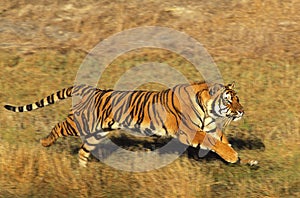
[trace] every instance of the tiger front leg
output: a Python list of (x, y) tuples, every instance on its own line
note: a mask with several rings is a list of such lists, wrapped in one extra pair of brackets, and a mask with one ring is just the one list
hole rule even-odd
[(231, 145), (228, 140), (227, 138), (221, 129), (217, 128), (216, 131), (216, 133), (220, 140), (222, 142), (229, 145), (230, 147)]
[(212, 145), (211, 143), (214, 142), (210, 139), (213, 137), (207, 137), (211, 135), (207, 134), (203, 143), (205, 145), (209, 144), (211, 150), (215, 152), (226, 161), (232, 163), (237, 163), (239, 160), (238, 153), (232, 148), (230, 144), (226, 143), (220, 141), (215, 139), (215, 141)]
[(197, 131), (196, 133), (192, 134), (188, 134), (183, 132), (179, 133), (178, 137), (181, 142), (190, 144), (191, 146), (195, 147), (199, 146), (197, 145), (203, 146), (216, 153), (226, 161), (232, 163), (237, 163), (239, 160), (238, 154), (230, 145), (219, 140), (207, 133), (202, 131)]
[[(239, 158), (239, 164), (244, 165), (254, 166), (258, 165), (258, 161), (257, 160), (249, 159), (243, 159)], [(216, 132), (218, 137), (220, 137), (220, 141), (231, 146), (231, 145), (225, 135), (222, 131), (223, 130), (217, 129)]]
[[(244, 165), (255, 166), (259, 163), (258, 162), (257, 160), (249, 159), (243, 159), (239, 158), (239, 164)], [(230, 147), (231, 145), (225, 135), (222, 131), (223, 130), (218, 129), (217, 128), (216, 133), (222, 143), (223, 142), (224, 144), (228, 144)]]

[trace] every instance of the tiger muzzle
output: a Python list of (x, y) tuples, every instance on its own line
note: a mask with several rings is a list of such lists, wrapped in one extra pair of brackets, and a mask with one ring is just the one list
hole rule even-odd
[(237, 110), (233, 116), (232, 116), (234, 121), (241, 119), (244, 114), (244, 110), (238, 110), (238, 112)]

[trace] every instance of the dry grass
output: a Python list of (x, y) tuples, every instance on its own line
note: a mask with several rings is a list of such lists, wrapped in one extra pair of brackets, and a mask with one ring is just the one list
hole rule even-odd
[[(48, 108), (22, 114), (13, 114), (0, 107), (0, 197), (173, 197), (299, 197), (300, 176), (299, 163), (300, 155), (299, 146), (300, 128), (299, 103), (300, 99), (299, 56), (299, 2), (295, 0), (285, 1), (205, 1), (201, 2), (191, 1), (134, 1), (117, 3), (86, 1), (78, 2), (70, 0), (64, 4), (47, 2), (31, 4), (24, 1), (4, 1), (0, 7), (1, 23), (0, 40), (0, 96), (1, 106), (7, 103), (18, 104), (25, 104), (41, 98), (52, 92), (72, 84), (86, 51), (105, 38), (124, 29), (146, 25), (168, 26), (185, 32), (202, 42), (216, 60), (225, 82), (236, 81), (238, 93), (247, 113), (243, 120), (233, 124), (226, 131), (242, 157), (254, 157), (260, 161), (260, 168), (256, 170), (246, 167), (227, 165), (214, 155), (198, 161), (187, 155), (183, 155), (172, 163), (160, 169), (142, 173), (135, 173), (116, 170), (100, 162), (92, 161), (88, 169), (80, 169), (77, 165), (77, 155), (75, 151), (79, 141), (69, 138), (61, 140), (50, 148), (42, 148), (39, 143), (39, 139), (47, 134), (57, 122), (63, 120), (71, 106), (71, 101), (65, 101)], [(199, 80), (199, 75), (184, 59), (162, 50), (145, 51), (128, 53), (114, 61), (101, 80), (99, 85), (103, 88), (111, 88), (122, 73), (132, 66), (151, 61), (163, 62), (173, 66), (184, 74), (189, 80)], [(158, 89), (157, 85), (148, 85), (143, 88)]]

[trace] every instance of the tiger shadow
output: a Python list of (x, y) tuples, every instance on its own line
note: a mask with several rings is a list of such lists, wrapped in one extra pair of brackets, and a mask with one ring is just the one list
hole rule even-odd
[[(109, 140), (115, 145), (113, 146), (105, 142), (97, 146), (97, 155), (104, 159), (108, 157), (114, 153), (118, 149), (123, 149), (134, 152), (141, 152), (152, 151), (156, 150), (159, 152), (164, 151), (160, 154), (177, 154), (179, 153), (191, 159), (197, 160), (201, 160), (210, 161), (218, 159), (218, 160), (223, 159), (213, 152), (207, 152), (204, 157), (199, 157), (199, 153), (200, 149), (199, 147), (195, 148), (196, 147), (187, 146), (181, 143), (176, 139), (164, 137), (157, 136), (155, 135), (147, 137), (140, 137), (133, 135), (129, 133), (119, 132), (115, 133), (115, 132), (108, 136)], [(228, 139), (232, 146), (236, 151), (243, 150), (264, 150), (265, 146), (262, 140), (257, 137), (251, 136), (252, 137), (238, 136), (227, 136)], [(161, 148), (168, 144), (171, 140), (176, 141), (175, 146), (170, 147), (166, 150), (160, 149)]]

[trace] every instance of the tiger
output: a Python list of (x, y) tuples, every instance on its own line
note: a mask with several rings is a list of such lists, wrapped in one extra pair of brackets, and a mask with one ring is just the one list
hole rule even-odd
[(175, 137), (183, 144), (197, 148), (206, 149), (216, 153), (227, 163), (256, 165), (258, 161), (252, 160), (242, 160), (233, 148), (224, 134), (224, 129), (233, 121), (240, 120), (244, 114), (244, 110), (234, 89), (234, 82), (226, 85), (219, 83), (193, 82), (195, 83), (178, 84), (172, 87), (159, 91), (136, 90), (126, 91), (121, 91), (110, 89), (100, 89), (90, 85), (83, 84), (70, 86), (48, 96), (37, 102), (21, 106), (4, 105), (5, 109), (15, 112), (24, 112), (39, 109), (70, 97), (75, 97), (79, 100), (72, 108), (65, 120), (56, 124), (48, 135), (40, 140), (41, 146), (48, 147), (55, 143), (59, 137), (74, 136), (85, 136), (82, 139), (82, 144), (78, 152), (79, 165), (85, 167), (89, 160), (90, 154), (95, 148), (93, 140), (100, 140), (107, 136), (111, 131), (118, 129), (127, 129), (137, 131), (141, 134), (146, 135), (150, 133), (158, 136)]

